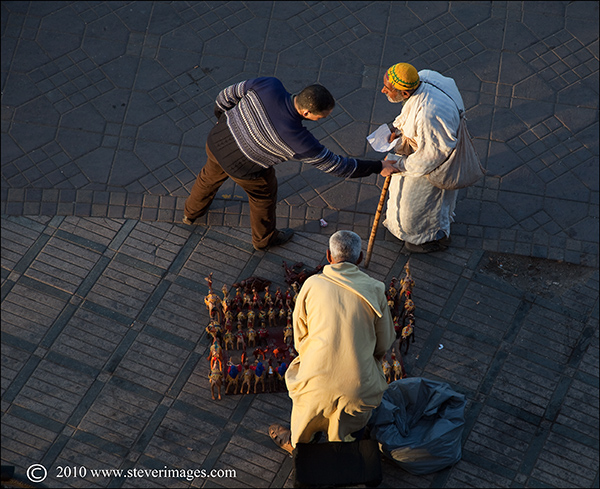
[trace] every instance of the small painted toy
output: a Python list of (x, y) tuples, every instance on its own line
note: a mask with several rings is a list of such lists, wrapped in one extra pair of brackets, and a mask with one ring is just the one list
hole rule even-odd
[(244, 370), (243, 369), (242, 380), (242, 384), (240, 389), (240, 393), (243, 394), (244, 392), (244, 387), (247, 387), (246, 395), (250, 393), (251, 383), (254, 376), (254, 372), (250, 369), (248, 364), (246, 362), (243, 366)]
[(393, 352), (391, 355), (393, 373), (394, 375), (394, 380), (399, 380), (406, 377), (401, 361), (397, 359), (395, 354)]
[(386, 378), (387, 383), (390, 383), (392, 380), (392, 368), (388, 361), (386, 357), (383, 358), (382, 364), (383, 372)]
[(265, 393), (265, 379), (266, 375), (265, 372), (265, 368), (262, 362), (258, 361), (255, 368), (254, 373), (255, 377), (254, 388), (254, 393), (257, 394), (257, 389), (259, 382), (262, 386), (262, 392)]
[(238, 366), (237, 366), (231, 362), (228, 362), (228, 366), (227, 373), (225, 381), (226, 383), (225, 394), (229, 394), (229, 389), (232, 385), (234, 390), (233, 394), (237, 394), (240, 379), (242, 376), (239, 370)]
[(221, 388), (223, 381), (223, 375), (221, 370), (216, 364), (211, 367), (211, 372), (209, 375), (209, 379), (211, 391), (212, 399), (215, 400), (215, 391), (219, 392), (218, 393), (218, 399), (221, 400)]

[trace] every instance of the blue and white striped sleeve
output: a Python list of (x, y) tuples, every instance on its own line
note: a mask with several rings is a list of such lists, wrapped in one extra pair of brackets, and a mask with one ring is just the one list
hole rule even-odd
[(230, 86), (221, 91), (216, 98), (214, 112), (216, 117), (219, 118), (226, 111), (232, 108), (243, 98), (247, 91), (247, 86), (248, 80), (246, 80)]

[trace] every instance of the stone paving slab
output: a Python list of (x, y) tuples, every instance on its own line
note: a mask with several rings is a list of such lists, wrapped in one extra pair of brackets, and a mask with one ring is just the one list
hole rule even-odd
[[(209, 318), (202, 299), (207, 292), (205, 277), (212, 271), (216, 288), (257, 274), (284, 288), (282, 261), (302, 261), (312, 267), (325, 262), (323, 254), (328, 238), (325, 234), (299, 232), (288, 244), (265, 253), (253, 251), (248, 230), (223, 226), (188, 226), (130, 220), (74, 217), (2, 218), (2, 460), (23, 472), (35, 462), (48, 467), (50, 487), (292, 487), (292, 460), (274, 446), (265, 432), (271, 422), (288, 423), (291, 403), (286, 393), (225, 396), (222, 401), (212, 401), (208, 381), (208, 341), (204, 328)], [(405, 358), (408, 374), (447, 382), (468, 398), (462, 460), (452, 468), (427, 476), (412, 476), (384, 460), (384, 485), (388, 487), (593, 487), (598, 478), (598, 271), (582, 267), (580, 284), (551, 298), (536, 296), (485, 272), (486, 252), (455, 248), (432, 256), (403, 255), (396, 243), (377, 241), (368, 274), (386, 282), (398, 275), (409, 258), (416, 285), (417, 322), (416, 339)], [(167, 469), (235, 470), (235, 478), (186, 480), (89, 475), (91, 469)], [(59, 477), (59, 467), (86, 467), (88, 475), (81, 479)], [(59, 260), (59, 251), (71, 250), (67, 259)]]

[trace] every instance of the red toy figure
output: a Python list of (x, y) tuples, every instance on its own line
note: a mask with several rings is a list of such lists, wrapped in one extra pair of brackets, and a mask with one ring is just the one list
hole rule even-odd
[(236, 339), (236, 348), (239, 350), (245, 350), (246, 345), (245, 344), (245, 337), (242, 327), (243, 329), (242, 324), (238, 322), (237, 326)]
[(241, 309), (243, 305), (243, 299), (242, 295), (241, 290), (238, 286), (236, 289), (236, 293), (233, 300), (233, 304), (236, 309)]
[(262, 345), (262, 344), (267, 345), (268, 343), (268, 339), (269, 333), (265, 326), (264, 321), (261, 325), (260, 329), (258, 330), (258, 334), (259, 344)]
[(273, 353), (274, 357), (278, 360), (282, 360), (284, 359), (287, 352), (288, 352), (289, 348), (288, 346), (280, 346), (282, 347), (274, 348)]
[(284, 304), (283, 299), (283, 298), (280, 287), (278, 287), (275, 294), (274, 305), (276, 307), (280, 307), (282, 308)]
[(268, 350), (268, 348), (263, 349), (259, 347), (260, 348), (256, 348), (253, 353), (255, 360), (255, 362), (258, 361), (258, 357), (261, 356), (264, 362), (266, 357), (265, 355)]
[(261, 308), (262, 306), (262, 300), (260, 297), (256, 288), (252, 288), (253, 295), (251, 301), (251, 308)]

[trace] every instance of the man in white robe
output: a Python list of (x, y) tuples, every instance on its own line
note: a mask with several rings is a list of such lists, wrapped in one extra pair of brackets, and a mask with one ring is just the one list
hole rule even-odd
[[(450, 225), (453, 220), (458, 191), (440, 189), (430, 183), (426, 175), (444, 162), (456, 146), (460, 117), (459, 110), (464, 112), (464, 104), (454, 80), (431, 70), (423, 70), (417, 73), (416, 69), (408, 63), (400, 63), (389, 68), (384, 77), (383, 92), (391, 103), (402, 103), (402, 111), (392, 124), (395, 130), (390, 139), (403, 135), (403, 154), (395, 166), (399, 172), (392, 175), (390, 184), (386, 218), (383, 224), (390, 232), (404, 242), (407, 250), (416, 253), (426, 253), (446, 249), (450, 235)], [(391, 174), (388, 170), (383, 176)]]
[(294, 344), (299, 355), (291, 362), (285, 376), (289, 394), (293, 402), (291, 417), (291, 432), (280, 425), (272, 425), (269, 429), (271, 438), (290, 453), (297, 443), (309, 443), (317, 432), (326, 433), (329, 441), (353, 441), (367, 424), (372, 410), (379, 405), (387, 384), (382, 368), (381, 361), (395, 339), (394, 326), (385, 293), (385, 285), (362, 272), (357, 266), (363, 256), (360, 237), (352, 231), (339, 231), (330, 237), (327, 257), (330, 264), (324, 267), (322, 274), (312, 276), (305, 281), (296, 299), (293, 316)]

